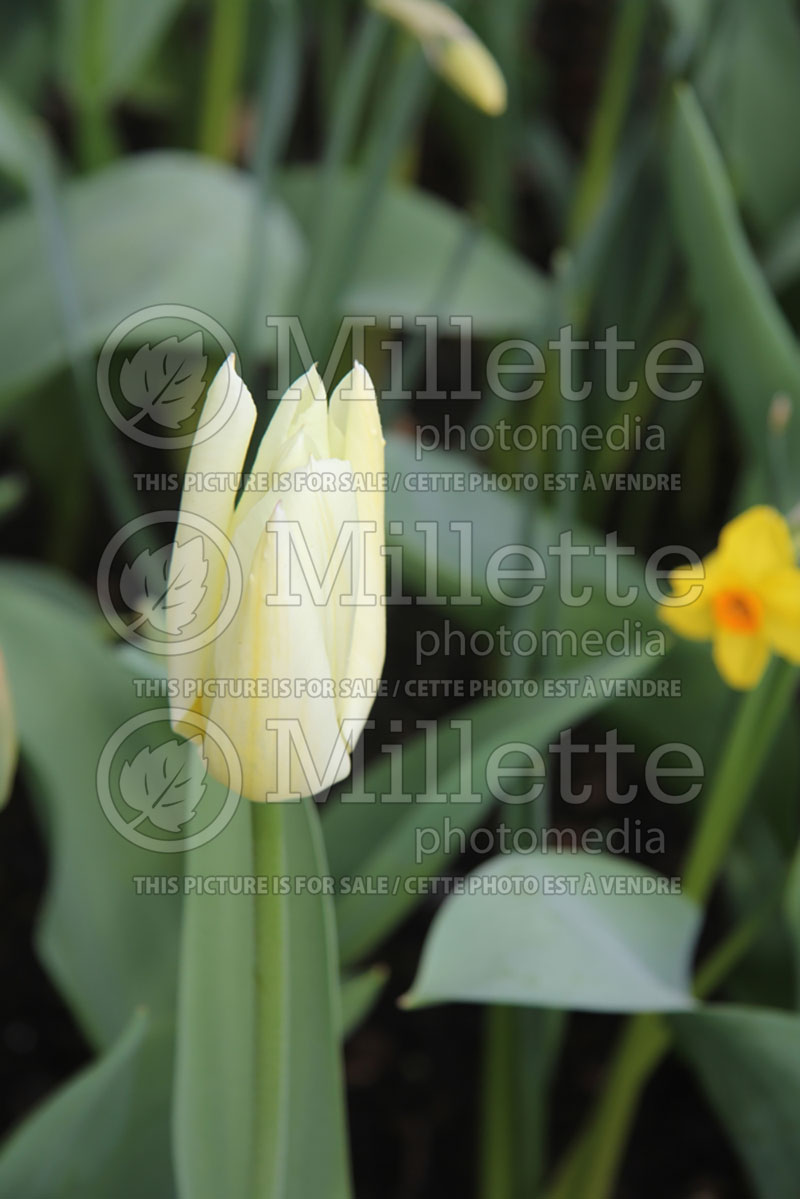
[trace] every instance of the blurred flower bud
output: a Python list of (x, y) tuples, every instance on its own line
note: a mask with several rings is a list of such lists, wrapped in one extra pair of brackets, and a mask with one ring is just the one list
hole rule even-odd
[(768, 425), (770, 432), (774, 435), (780, 435), (785, 431), (793, 415), (793, 403), (789, 396), (784, 393), (776, 393), (771, 402), (768, 412)]
[(457, 92), (488, 115), (499, 115), (506, 109), (507, 93), (505, 79), (495, 59), (476, 35), (454, 11), (436, 0), (370, 0), (372, 7), (402, 26), (418, 39), (432, 66)]

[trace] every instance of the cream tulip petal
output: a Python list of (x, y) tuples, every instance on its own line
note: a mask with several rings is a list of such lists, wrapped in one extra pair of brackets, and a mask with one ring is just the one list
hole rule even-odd
[(769, 661), (770, 653), (769, 647), (762, 637), (719, 630), (715, 634), (713, 646), (713, 656), (715, 664), (722, 678), (732, 687), (738, 689), (751, 689), (759, 682)]
[[(242, 795), (253, 801), (282, 800), (323, 790), (348, 775), (351, 767), (346, 744), (341, 736), (334, 701), (330, 694), (309, 696), (301, 693), (303, 687), (333, 677), (327, 654), (322, 615), (298, 579), (291, 580), (300, 596), (300, 605), (266, 605), (266, 595), (286, 597), (279, 587), (275, 530), (271, 524), (259, 540), (238, 619), (217, 641), (215, 649), (215, 675), (218, 680), (252, 680), (253, 695), (241, 698), (219, 697), (211, 705), (210, 718), (227, 733), (237, 750), (243, 773)], [(282, 733), (267, 728), (267, 722), (280, 722)], [(288, 695), (278, 690), (280, 682), (286, 684)]]
[[(305, 463), (313, 452), (317, 457), (328, 457), (327, 424), (327, 403), (325, 389), (316, 367), (312, 366), (307, 372), (295, 380), (280, 401), (262, 438), (252, 466), (252, 475), (266, 475), (293, 468), (284, 464), (287, 443), (292, 443), (307, 425), (308, 429), (306, 438), (309, 448)], [(237, 509), (236, 519), (243, 519), (258, 500), (258, 493), (244, 491)], [(293, 465), (305, 465), (302, 460)]]
[(350, 463), (354, 471), (365, 473), (379, 473), (384, 471), (384, 443), (375, 388), (365, 367), (356, 361), (353, 368), (340, 382), (331, 395), (329, 414), (331, 450), (335, 450), (334, 456), (342, 458)]
[[(168, 584), (170, 590), (177, 581), (177, 572), (185, 567), (185, 556), (180, 550), (190, 542), (201, 538), (204, 590), (192, 620), (172, 633), (176, 647), (210, 628), (223, 605), (226, 588), (230, 583), (225, 567), (227, 540), (230, 536), (236, 491), (234, 481), (228, 480), (218, 489), (203, 487), (201, 479), (213, 474), (237, 476), (242, 472), (256, 417), (255, 407), (249, 391), (235, 370), (234, 356), (230, 355), (210, 385), (206, 402), (215, 413), (223, 407), (230, 409), (230, 415), (216, 434), (204, 441), (195, 442), (189, 455), (179, 517), (173, 547)], [(172, 653), (168, 659), (168, 674), (180, 692), (174, 704), (178, 708), (187, 706), (182, 696), (184, 680), (204, 676), (213, 656), (211, 645), (186, 654)], [(202, 522), (207, 522), (220, 534), (216, 538), (203, 531)], [(200, 526), (192, 523), (191, 516), (198, 516)]]
[[(219, 369), (208, 390), (206, 405), (215, 413), (223, 407), (230, 410), (229, 417), (214, 436), (193, 443), (186, 467), (186, 474), (191, 477), (229, 473), (234, 475), (242, 472), (246, 455), (256, 418), (256, 410), (250, 392), (236, 371), (232, 353)], [(190, 512), (204, 517), (227, 533), (237, 493), (229, 487), (221, 490), (184, 489), (181, 504), (181, 513)]]
[(760, 590), (764, 606), (764, 633), (772, 648), (779, 654), (795, 664), (800, 664), (800, 570), (793, 567), (768, 576)]
[[(335, 679), (340, 680), (347, 672), (358, 608), (352, 603), (343, 602), (346, 596), (358, 596), (362, 573), (361, 542), (357, 501), (353, 490), (345, 485), (351, 472), (349, 464), (336, 459), (329, 459), (293, 473), (294, 487), (282, 499), (272, 526), (285, 534), (284, 552), (288, 558), (291, 541), (291, 585), (299, 577), (304, 590), (319, 601), (315, 606), (323, 623), (327, 654)], [(309, 484), (313, 478), (325, 481), (325, 490), (312, 490)], [(337, 711), (340, 705), (337, 686)]]
[(384, 442), (375, 390), (369, 375), (361, 364), (356, 363), (353, 369), (340, 383), (332, 394), (330, 406), (331, 443), (368, 487), (356, 491), (358, 518), (364, 527), (363, 593), (364, 601), (356, 607), (350, 655), (343, 672), (365, 693), (352, 695), (340, 702), (340, 717), (358, 721), (362, 728), (372, 707), (371, 693), (381, 676), (385, 657), (385, 624), (386, 563), (382, 551), (385, 540), (385, 527), (383, 477), (385, 470)]
[[(313, 444), (317, 447), (317, 456), (324, 458), (331, 456), (328, 438), (328, 405), (324, 386), (314, 365), (306, 375), (310, 386), (303, 391), (303, 398), (295, 405), (293, 417), (288, 430), (289, 438), (302, 430)], [(312, 393), (309, 399), (309, 387)]]
[(235, 517), (232, 535), (230, 539), (232, 551), (245, 579), (252, 568), (256, 548), (280, 498), (273, 490), (254, 495), (251, 506), (245, 516), (240, 519), (239, 512), (241, 501)]
[(743, 582), (758, 580), (766, 574), (794, 565), (794, 550), (790, 532), (786, 521), (778, 511), (768, 506), (762, 505), (751, 508), (727, 524), (720, 534), (718, 554), (726, 569), (740, 575)]

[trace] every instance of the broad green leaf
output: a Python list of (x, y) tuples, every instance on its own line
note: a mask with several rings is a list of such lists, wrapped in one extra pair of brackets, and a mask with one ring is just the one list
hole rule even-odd
[(120, 0), (65, 0), (59, 7), (59, 39), (57, 48), (62, 74), (73, 97), (109, 101), (122, 95), (131, 83), (179, 8), (182, 0), (141, 0), (135, 7)]
[(796, 214), (782, 226), (769, 243), (764, 254), (763, 263), (765, 274), (771, 286), (777, 291), (781, 291), (793, 284), (800, 274), (800, 217)]
[[(393, 183), (386, 187), (343, 299), (345, 314), (373, 316), (385, 324), (390, 316), (404, 316), (410, 328), (417, 315), (436, 313), (442, 321), (446, 332), (449, 315), (472, 316), (474, 333), (480, 336), (515, 332), (527, 334), (544, 320), (550, 296), (548, 280), (491, 234), (470, 228), (467, 218), (457, 210), (418, 189)], [(318, 217), (319, 172), (305, 167), (285, 173), (281, 191), (305, 230), (311, 232)], [(347, 215), (353, 210), (359, 183), (357, 176), (349, 175), (336, 181), (327, 218), (344, 229)], [(463, 264), (449, 294), (442, 299), (442, 285), (453, 273), (453, 265), (460, 258)]]
[[(702, 316), (709, 349), (737, 419), (744, 446), (764, 469), (767, 465), (767, 411), (774, 396), (781, 392), (800, 402), (800, 354), (796, 339), (766, 283), (744, 233), (721, 158), (693, 92), (683, 84), (676, 92), (673, 114), (670, 172), (677, 227), (688, 265), (692, 289)], [(787, 433), (793, 455), (800, 451), (800, 421), (795, 416)], [(800, 496), (800, 485), (793, 498)]]
[(42, 960), (89, 1037), (104, 1046), (116, 1039), (134, 1007), (144, 1003), (158, 1019), (174, 1011), (180, 899), (172, 894), (137, 894), (135, 879), (149, 877), (158, 888), (162, 876), (180, 874), (180, 855), (156, 853), (130, 843), (108, 821), (98, 801), (97, 774), (100, 755), (109, 737), (129, 718), (159, 704), (135, 698), (136, 669), (104, 642), (97, 619), (85, 614), (72, 586), (61, 586), (57, 576), (41, 569), (6, 565), (0, 571), (0, 636), (20, 737), (23, 768), (42, 811), (50, 858), (49, 885), (40, 918), (37, 939)]
[(38, 123), (12, 96), (0, 88), (0, 169), (26, 188), (30, 187), (43, 169), (47, 169), (51, 163), (51, 150), (44, 132)]
[(792, 136), (800, 100), (800, 74), (796, 68), (800, 57), (800, 28), (795, 10), (787, 0), (762, 0), (757, 6), (746, 0), (729, 0), (718, 8), (714, 31), (697, 72), (697, 88), (719, 141), (738, 198), (761, 232), (771, 231), (795, 212), (800, 184), (800, 165), (794, 155), (786, 153), (786, 143)]
[[(362, 778), (346, 785), (337, 802), (326, 812), (323, 824), (332, 871), (338, 878), (336, 909), (342, 960), (347, 963), (359, 960), (408, 914), (426, 893), (426, 882), (461, 852), (461, 844), (484, 817), (493, 798), (489, 773), (491, 757), (517, 741), (544, 752), (550, 739), (600, 708), (605, 701), (604, 689), (618, 677), (633, 677), (647, 669), (641, 660), (605, 660), (582, 669), (575, 696), (488, 698), (455, 710), (450, 718), (438, 722), (434, 742), (430, 728), (406, 741), (401, 751), (402, 784), (398, 782), (395, 758), (383, 752)], [(378, 893), (363, 894), (364, 879), (384, 880)]]
[(758, 1199), (796, 1199), (800, 1165), (800, 1140), (797, 1135), (797, 1120), (800, 1107), (800, 1016), (770, 1009), (719, 1005), (700, 1008), (692, 1014), (671, 1019), (678, 1044), (696, 1072), (712, 1106), (748, 1170)]
[[(764, 779), (757, 789), (758, 800), (746, 814), (734, 844), (725, 859), (723, 875), (725, 902), (731, 927), (745, 926), (765, 914), (758, 937), (736, 967), (726, 978), (725, 999), (731, 1003), (764, 1007), (791, 1008), (794, 1002), (795, 978), (791, 921), (784, 918), (778, 907), (781, 890), (787, 883), (787, 854), (769, 818), (768, 803), (773, 807), (778, 803), (795, 815), (794, 797), (800, 784), (791, 754), (787, 755), (786, 769), (781, 780), (780, 769), (784, 745), (796, 742), (796, 730), (786, 729), (791, 735), (775, 745), (772, 755), (779, 769), (773, 771), (771, 783)], [(797, 843), (796, 818), (791, 843), (792, 849)]]
[(663, 5), (670, 17), (676, 33), (681, 39), (685, 39), (689, 46), (693, 46), (701, 35), (708, 21), (711, 9), (711, 0), (663, 0)]
[[(235, 338), (239, 321), (242, 290), (249, 266), (255, 187), (249, 175), (190, 154), (154, 153), (135, 156), (93, 175), (69, 182), (64, 189), (64, 218), (79, 307), (79, 325), (75, 336), (80, 348), (91, 351), (100, 346), (119, 321), (150, 305), (176, 304), (191, 306), (215, 319)], [(0, 393), (16, 393), (45, 379), (67, 363), (67, 347), (48, 254), (33, 210), (25, 208), (0, 219)], [(287, 310), (303, 257), (302, 240), (291, 217), (275, 203), (264, 214), (264, 254), (260, 294), (250, 317), (256, 348), (263, 351), (269, 346), (263, 313)]]
[(304, 1199), (312, 1194), (344, 1199), (350, 1194), (339, 1045), (342, 1026), (331, 896), (297, 888), (293, 880), (318, 878), (326, 873), (313, 801), (301, 804), (241, 805), (226, 830), (207, 846), (190, 852), (186, 876), (198, 879), (264, 880), (264, 893), (212, 894), (188, 892), (181, 958), (176, 1087), (175, 1152), (182, 1199), (216, 1199), (220, 1194), (257, 1195), (266, 1199)]
[(454, 1001), (542, 1006), (594, 1011), (673, 1011), (691, 1007), (690, 966), (701, 917), (698, 908), (680, 894), (658, 893), (657, 888), (670, 882), (623, 857), (578, 854), (553, 857), (541, 853), (529, 855), (515, 854), (496, 859), (466, 878), (466, 893), (449, 897), (436, 915), (425, 943), (417, 977), (404, 1002), (407, 1007)]
[[(202, 739), (198, 736), (188, 743), (177, 740), (168, 741), (154, 749), (146, 745), (132, 758), (123, 764), (119, 782), (121, 796), (131, 809), (142, 814), (161, 830), (178, 833), (193, 816), (206, 791), (207, 760), (202, 757)], [(189, 752), (190, 743), (197, 752)]]
[(86, 1199), (138, 1199), (145, 1194), (167, 1199), (174, 1193), (169, 1152), (169, 1117), (168, 1094), (155, 1080), (170, 1068), (171, 1049), (168, 1037), (154, 1028), (146, 1009), (138, 1009), (106, 1053), (64, 1085), (13, 1132), (0, 1153), (0, 1194), (29, 1199)]
[[(539, 495), (492, 489), (497, 480), (492, 470), (471, 456), (456, 449), (418, 448), (408, 437), (389, 433), (386, 439), (386, 467), (390, 481), (386, 498), (387, 542), (400, 548), (406, 590), (424, 597), (429, 587), (428, 569), (435, 575), (436, 595), (452, 598), (472, 594), (479, 602), (464, 603), (459, 597), (442, 610), (450, 624), (491, 629), (514, 625), (519, 610), (500, 602), (489, 586), (496, 572), (514, 568), (531, 569), (531, 562), (512, 553), (505, 557), (503, 547), (528, 546), (539, 554), (545, 567), (544, 592), (523, 610), (527, 629), (559, 627), (567, 636), (552, 640), (549, 651), (557, 656), (556, 669), (537, 652), (536, 661), (544, 673), (563, 671), (566, 661), (583, 658), (580, 637), (591, 629), (604, 637), (613, 630), (631, 629), (639, 619), (649, 628), (659, 627), (654, 615), (654, 604), (645, 591), (642, 563), (620, 544), (618, 562), (618, 589), (639, 588), (634, 601), (617, 607), (606, 600), (606, 560), (596, 549), (605, 545), (601, 535), (569, 518), (552, 514)], [(552, 551), (563, 533), (570, 536), (574, 552), (571, 561), (574, 596), (581, 596), (585, 587), (592, 589), (587, 602), (561, 603), (558, 597), (559, 559)], [(499, 591), (513, 595), (513, 583), (505, 581)], [(430, 490), (447, 479), (451, 490)], [(434, 436), (425, 433), (421, 445), (431, 446)], [(522, 584), (522, 595), (531, 589), (532, 582)]]

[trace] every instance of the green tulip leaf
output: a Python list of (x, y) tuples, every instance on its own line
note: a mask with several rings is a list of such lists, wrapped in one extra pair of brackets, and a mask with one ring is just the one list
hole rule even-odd
[(625, 858), (579, 854), (550, 856), (540, 853), (528, 855), (514, 854), (497, 859), (467, 877), (465, 893), (449, 897), (436, 915), (424, 947), (419, 971), (404, 1005), (413, 1006), (452, 1001), (526, 1005), (596, 1011), (673, 1011), (691, 1007), (690, 966), (701, 915), (697, 907), (679, 894), (668, 893), (669, 881)]
[(762, 1008), (714, 1005), (671, 1019), (678, 1045), (696, 1073), (711, 1104), (750, 1175), (757, 1199), (795, 1199), (800, 1175), (800, 1140), (797, 1135), (797, 1116), (800, 1109), (800, 1015)]

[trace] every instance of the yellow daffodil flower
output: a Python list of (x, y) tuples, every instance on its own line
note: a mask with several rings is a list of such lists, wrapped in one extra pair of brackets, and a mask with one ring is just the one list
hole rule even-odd
[[(371, 709), (385, 654), (384, 498), (378, 481), (384, 470), (384, 446), (375, 392), (367, 371), (357, 363), (328, 399), (314, 366), (284, 395), (261, 441), (248, 477), (257, 485), (243, 490), (237, 503), (235, 485), (207, 488), (202, 480), (233, 478), (242, 472), (256, 418), (253, 398), (236, 372), (232, 355), (223, 365), (209, 388), (206, 405), (212, 416), (224, 405), (231, 413), (217, 433), (205, 440), (196, 437), (188, 462), (168, 586), (179, 586), (197, 555), (182, 554), (180, 548), (198, 540), (198, 527), (219, 530), (228, 558), (204, 539), (202, 586), (196, 619), (204, 626), (226, 607), (233, 577), (241, 579), (241, 596), (234, 614), (207, 645), (168, 656), (173, 727), (188, 737), (198, 738), (198, 721), (209, 721), (202, 747), (211, 775), (227, 782), (227, 769), (213, 736), (215, 727), (226, 733), (241, 762), (243, 796), (254, 801), (291, 799), (321, 791), (350, 774), (350, 755)], [(191, 703), (192, 680), (203, 680), (200, 696)], [(353, 485), (354, 477), (369, 485), (362, 489)]]
[(756, 506), (728, 523), (721, 532), (718, 546), (700, 565), (680, 568), (670, 574), (672, 594), (659, 608), (661, 618), (677, 633), (693, 640), (712, 640), (714, 661), (723, 679), (735, 689), (750, 689), (760, 681), (772, 652), (800, 665), (800, 577), (790, 530), (784, 517), (772, 507)]
[(505, 80), (497, 62), (477, 36), (453, 10), (437, 0), (371, 0), (372, 7), (408, 30), (420, 43), (434, 69), (463, 97), (490, 116), (500, 115), (507, 106), (507, 92)]

